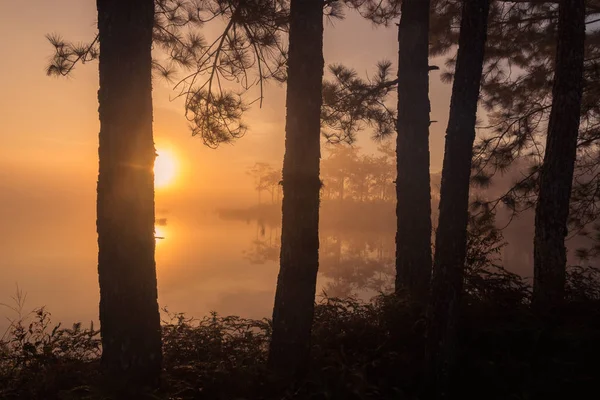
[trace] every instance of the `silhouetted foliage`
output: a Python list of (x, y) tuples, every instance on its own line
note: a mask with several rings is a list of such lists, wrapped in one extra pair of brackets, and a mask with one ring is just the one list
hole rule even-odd
[(356, 133), (366, 128), (371, 128), (373, 132), (373, 138), (379, 140), (388, 137), (396, 132), (396, 112), (394, 107), (385, 104), (385, 100), (389, 93), (395, 90), (398, 81), (390, 77), (391, 63), (385, 60), (377, 65), (377, 72), (374, 78), (365, 80), (358, 77), (355, 71), (341, 65), (335, 65), (328, 67), (334, 80), (324, 82), (323, 93), (322, 123), (324, 127), (323, 134), (330, 142), (335, 143), (343, 142), (352, 143), (356, 140)]
[(465, 262), (464, 285), (465, 294), (467, 303), (472, 304), (478, 303), (485, 304), (493, 301), (503, 307), (511, 309), (517, 309), (529, 303), (530, 288), (526, 281), (518, 275), (509, 271), (501, 264), (500, 253), (507, 244), (504, 240), (501, 230), (496, 227), (493, 215), (487, 213), (480, 215), (470, 215), (467, 236), (467, 249)]
[(576, 302), (600, 301), (600, 289), (598, 286), (598, 282), (600, 282), (600, 269), (593, 266), (581, 267), (583, 266), (572, 266), (567, 268), (566, 273), (566, 279), (565, 296), (567, 301)]
[[(558, 7), (558, 2), (522, 2), (516, 3), (497, 1), (491, 5), (488, 47), (486, 51), (486, 65), (482, 83), (484, 108), (487, 112), (487, 121), (482, 123), (480, 131), (481, 137), (475, 149), (472, 180), (475, 185), (490, 186), (493, 176), (510, 168), (525, 168), (510, 190), (498, 198), (490, 199), (494, 206), (499, 203), (504, 204), (509, 211), (516, 214), (533, 207), (537, 201), (539, 172), (543, 154), (543, 144), (552, 104), (551, 94), (554, 71)], [(597, 158), (597, 108), (596, 95), (598, 54), (597, 49), (598, 30), (594, 23), (600, 11), (600, 3), (588, 0), (586, 17), (587, 29), (584, 74), (584, 89), (575, 176), (570, 206), (569, 227), (575, 235), (597, 218), (596, 180)], [(458, 2), (447, 2), (435, 12), (447, 21), (446, 29), (450, 31)], [(452, 45), (452, 40), (434, 42), (434, 54), (441, 55), (448, 52)], [(449, 57), (447, 64), (448, 69), (443, 76), (451, 80), (454, 58)], [(515, 161), (521, 161), (517, 167)]]
[[(287, 2), (283, 0), (235, 1), (211, 0), (155, 0), (155, 18), (153, 39), (159, 58), (152, 60), (155, 74), (174, 84), (175, 98), (183, 97), (185, 104), (185, 114), (191, 125), (192, 135), (199, 135), (207, 146), (214, 147), (241, 137), (248, 129), (242, 121), (243, 113), (254, 100), (262, 101), (264, 81), (271, 79), (281, 82), (286, 79), (286, 53), (283, 35), (287, 32), (288, 14)], [(84, 64), (98, 58), (99, 53), (97, 36), (88, 43), (75, 43), (67, 41), (57, 34), (46, 36), (56, 50), (47, 69), (48, 75), (65, 76), (71, 74), (78, 63)], [(216, 38), (206, 39), (202, 32), (208, 27), (220, 29)], [(258, 85), (260, 92), (253, 101), (246, 101), (250, 90)]]
[(163, 335), (165, 366), (168, 375), (167, 386), (169, 391), (180, 398), (229, 399), (247, 393), (255, 393), (261, 390), (261, 376), (265, 374), (266, 359), (271, 330), (269, 321), (250, 320), (232, 316), (223, 317), (214, 312), (199, 321), (181, 314), (167, 314), (169, 318), (163, 328)]
[(50, 314), (44, 307), (25, 312), (25, 294), (18, 289), (12, 304), (3, 305), (13, 312), (14, 317), (9, 317), (9, 327), (0, 340), (0, 398), (7, 399), (44, 398), (62, 391), (75, 393), (79, 389), (85, 392), (88, 384), (92, 383), (98, 374), (98, 363), (101, 347), (99, 333), (91, 323), (89, 328), (85, 328), (78, 322), (70, 328), (63, 328), (61, 324), (53, 325)]
[[(498, 0), (491, 3), (488, 39), (482, 83), (482, 103), (486, 118), (478, 123), (478, 139), (474, 148), (472, 183), (475, 187), (488, 188), (509, 169), (519, 170), (518, 177), (507, 191), (497, 196), (489, 196), (485, 201), (492, 209), (501, 206), (514, 215), (533, 208), (537, 200), (539, 168), (543, 157), (543, 143), (552, 102), (551, 90), (554, 71), (558, 2), (514, 2)], [(379, 132), (389, 132), (386, 128), (395, 117), (393, 108), (387, 105), (392, 103), (397, 81), (387, 76), (383, 84), (376, 84), (387, 62), (381, 62), (374, 78), (361, 78), (348, 66), (336, 65), (329, 68), (335, 72), (325, 84), (324, 109), (324, 133), (334, 141), (344, 140), (353, 141), (360, 130), (370, 130), (377, 138)], [(586, 2), (586, 20), (587, 28), (583, 99), (576, 168), (570, 205), (569, 226), (572, 235), (587, 231), (597, 218), (599, 209), (597, 148), (598, 136), (598, 104), (596, 100), (598, 76), (598, 37), (597, 19), (600, 12), (600, 3), (596, 0)], [(447, 58), (441, 77), (443, 81), (450, 82), (454, 76), (460, 17), (460, 0), (431, 0), (430, 56)], [(383, 1), (382, 5), (388, 14), (384, 19), (371, 19), (376, 23), (388, 22), (397, 17), (399, 1)], [(364, 96), (368, 100), (363, 104), (356, 100)], [(328, 122), (329, 116), (340, 115)]]
[[(308, 376), (293, 387), (285, 389), (275, 385), (265, 366), (271, 330), (269, 321), (220, 316), (215, 313), (199, 320), (165, 310), (163, 325), (164, 376), (161, 391), (128, 394), (130, 398), (167, 399), (224, 399), (239, 398), (262, 399), (396, 399), (400, 397), (415, 398), (418, 394), (422, 360), (424, 316), (421, 307), (397, 296), (378, 296), (369, 303), (350, 298), (325, 298), (316, 305), (312, 331), (311, 368)], [(487, 273), (478, 277), (472, 276), (474, 269), (467, 267), (466, 295), (461, 314), (459, 372), (455, 382), (463, 397), (483, 397), (491, 399), (522, 398), (549, 395), (592, 396), (597, 394), (596, 378), (600, 371), (596, 364), (584, 362), (600, 355), (597, 297), (591, 299), (587, 293), (599, 293), (600, 285), (597, 273), (589, 276), (585, 290), (578, 285), (572, 285), (572, 297), (576, 303), (561, 316), (561, 324), (550, 331), (544, 328), (525, 307), (518, 307), (506, 290), (507, 282), (524, 284), (519, 277), (509, 276), (489, 279)], [(93, 328), (85, 329), (77, 324), (71, 329), (55, 328), (46, 311), (40, 309), (29, 317), (22, 315), (14, 321), (11, 329), (0, 341), (0, 397), (4, 399), (99, 399), (115, 398), (121, 389), (98, 375), (98, 333)], [(522, 290), (510, 289), (512, 293), (528, 297), (529, 285), (524, 285)], [(587, 269), (578, 269), (574, 277)]]

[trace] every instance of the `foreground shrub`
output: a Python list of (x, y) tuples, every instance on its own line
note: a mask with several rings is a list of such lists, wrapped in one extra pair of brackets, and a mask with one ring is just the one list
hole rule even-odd
[[(311, 368), (305, 379), (290, 388), (277, 386), (265, 368), (271, 331), (270, 321), (221, 316), (215, 313), (199, 320), (169, 313), (163, 324), (164, 364), (163, 386), (159, 392), (138, 394), (124, 398), (170, 399), (255, 400), (313, 399), (317, 400), (416, 399), (420, 393), (425, 325), (425, 311), (423, 306), (400, 296), (380, 295), (368, 303), (351, 298), (325, 298), (316, 306), (313, 333)], [(508, 399), (553, 398), (558, 395), (574, 398), (600, 394), (595, 384), (600, 369), (594, 361), (600, 356), (599, 279), (595, 272), (576, 267), (568, 270), (568, 304), (552, 324), (537, 320), (528, 307), (530, 288), (521, 278), (491, 263), (473, 264), (467, 271), (460, 335), (461, 347), (458, 372), (454, 381), (462, 398)], [(79, 323), (70, 328), (52, 325), (49, 314), (44, 308), (13, 320), (8, 333), (0, 340), (0, 399), (118, 399), (110, 382), (104, 381), (99, 372), (100, 340), (93, 326), (84, 329)]]

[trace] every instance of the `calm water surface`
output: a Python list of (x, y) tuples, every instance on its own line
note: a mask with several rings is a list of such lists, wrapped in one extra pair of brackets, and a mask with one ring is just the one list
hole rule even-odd
[[(279, 226), (268, 226), (252, 221), (222, 220), (214, 213), (209, 212), (194, 220), (169, 213), (167, 226), (157, 226), (157, 235), (165, 238), (157, 241), (156, 255), (160, 306), (174, 312), (182, 312), (195, 317), (201, 317), (213, 310), (226, 315), (232, 314), (254, 318), (271, 317), (278, 267), (280, 231)], [(0, 261), (0, 303), (12, 304), (11, 295), (15, 294), (17, 285), (27, 295), (24, 312), (43, 305), (51, 312), (53, 321), (66, 323), (97, 321), (99, 296), (96, 261), (97, 251), (94, 221), (92, 217), (43, 215), (44, 224), (34, 224), (42, 218), (41, 212), (23, 216), (22, 223), (11, 227), (0, 227), (2, 254)], [(388, 285), (393, 251), (393, 235), (354, 233), (321, 232), (321, 269), (317, 292), (332, 296), (357, 294), (366, 299)], [(4, 307), (0, 307), (0, 329), (3, 333), (15, 313)], [(22, 251), (23, 243), (30, 243), (29, 251)]]

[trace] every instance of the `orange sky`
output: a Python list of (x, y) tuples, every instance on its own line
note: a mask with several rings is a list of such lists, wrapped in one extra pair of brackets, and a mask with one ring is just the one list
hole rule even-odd
[[(26, 2), (3, 1), (0, 16), (0, 52), (3, 56), (0, 77), (0, 255), (0, 302), (5, 301), (17, 281), (44, 303), (54, 301), (51, 293), (58, 292), (71, 296), (83, 296), (82, 291), (97, 290), (97, 277), (94, 272), (96, 247), (95, 224), (95, 191), (97, 168), (98, 119), (97, 104), (98, 72), (96, 63), (78, 67), (70, 79), (48, 78), (44, 70), (52, 50), (43, 35), (56, 32), (71, 40), (87, 40), (95, 34), (95, 0), (30, 0)], [(216, 205), (231, 205), (254, 201), (255, 195), (244, 171), (256, 161), (265, 161), (280, 165), (283, 157), (285, 105), (285, 89), (274, 84), (267, 86), (263, 109), (254, 108), (246, 118), (251, 131), (234, 145), (225, 145), (216, 150), (205, 148), (199, 139), (190, 137), (180, 103), (169, 102), (170, 89), (164, 82), (154, 84), (154, 124), (157, 146), (171, 150), (178, 157), (179, 173), (175, 186), (157, 190), (157, 211), (179, 209), (189, 221)], [(395, 61), (397, 54), (397, 27), (376, 28), (349, 12), (347, 20), (327, 24), (325, 32), (325, 63), (344, 63), (355, 68), (361, 74), (371, 71), (378, 60), (385, 58)], [(432, 119), (440, 122), (431, 126), (432, 171), (441, 169), (443, 135), (447, 121), (450, 87), (439, 82), (439, 74), (434, 72), (431, 81)], [(373, 151), (375, 147), (364, 133), (357, 144), (367, 151)], [(64, 285), (71, 280), (82, 285)]]
[[(0, 120), (0, 185), (4, 188), (7, 184), (27, 187), (29, 181), (42, 179), (49, 185), (60, 182), (61, 186), (84, 185), (86, 191), (93, 190), (97, 163), (97, 63), (78, 68), (71, 79), (47, 78), (43, 71), (52, 49), (44, 38), (45, 33), (58, 32), (65, 37), (77, 40), (84, 40), (94, 35), (95, 5), (94, 0), (31, 0), (24, 4), (20, 2), (5, 2), (0, 18), (0, 50), (4, 56), (0, 81), (0, 109), (2, 113)], [(154, 93), (155, 115), (155, 134), (158, 147), (169, 142), (185, 160), (190, 182), (180, 189), (200, 195), (231, 194), (228, 181), (243, 176), (244, 167), (256, 160), (280, 162), (283, 150), (284, 106), (284, 89), (272, 83), (267, 89), (263, 109), (254, 108), (246, 119), (251, 129), (247, 136), (233, 146), (223, 146), (216, 151), (205, 148), (200, 141), (189, 137), (180, 103), (171, 103), (168, 96), (172, 93), (164, 82), (159, 82)], [(327, 24), (325, 35), (325, 55), (327, 63), (342, 62), (355, 67), (361, 74), (370, 71), (377, 60), (384, 58), (394, 60), (397, 53), (396, 28), (375, 28), (350, 12), (346, 20)], [(432, 118), (441, 122), (431, 126), (432, 170), (441, 168), (441, 142), (448, 111), (448, 95), (450, 87), (439, 82), (438, 73), (432, 75)], [(368, 150), (373, 148), (365, 134), (358, 144)], [(210, 193), (205, 192), (206, 186), (211, 186)]]

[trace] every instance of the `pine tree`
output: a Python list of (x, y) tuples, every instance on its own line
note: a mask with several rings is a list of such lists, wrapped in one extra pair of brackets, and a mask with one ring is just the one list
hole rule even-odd
[(484, 58), (489, 7), (489, 0), (465, 0), (463, 4), (456, 68), (453, 85), (449, 120), (446, 135), (444, 159), (442, 172), (438, 229), (437, 227), (432, 287), (428, 314), (427, 361), (431, 370), (431, 387), (436, 387), (442, 393), (446, 389), (448, 374), (455, 357), (457, 341), (458, 310), (460, 306), (463, 288), (464, 268), (467, 249), (467, 229), (469, 217), (469, 195), (471, 164), (475, 132), (476, 116)]
[[(522, 175), (506, 192), (480, 203), (488, 209), (494, 209), (503, 204), (512, 214), (511, 220), (519, 214), (535, 208), (538, 201), (540, 170), (544, 155), (543, 150), (553, 101), (552, 90), (555, 70), (556, 38), (558, 15), (558, 1), (520, 2), (516, 3), (497, 1), (492, 4), (482, 90), (483, 104), (488, 112), (488, 124), (481, 126), (482, 135), (475, 147), (473, 167), (473, 183), (478, 186), (487, 187), (494, 183), (495, 174), (512, 168), (515, 175)], [(596, 188), (599, 182), (597, 155), (597, 144), (600, 139), (598, 115), (600, 109), (596, 99), (600, 54), (596, 44), (600, 38), (600, 31), (589, 28), (586, 36), (584, 68), (584, 87), (581, 111), (581, 121), (568, 222), (568, 227), (573, 235), (581, 234), (588, 235), (598, 217), (599, 203)], [(600, 1), (590, 0), (585, 3), (586, 25), (591, 26), (600, 13)], [(447, 50), (448, 42), (436, 49), (440, 54)], [(599, 254), (593, 250), (581, 252), (586, 256), (595, 256)], [(448, 65), (452, 68), (454, 59), (450, 59)], [(444, 77), (451, 77), (451, 73), (446, 73)]]
[[(513, 2), (497, 0), (490, 4), (488, 33), (481, 94), (487, 120), (480, 125), (473, 158), (472, 184), (482, 189), (490, 187), (495, 181), (497, 174), (509, 170), (513, 176), (521, 175), (506, 192), (475, 201), (473, 205), (482, 213), (504, 206), (511, 215), (511, 222), (519, 214), (535, 208), (539, 187), (539, 174), (552, 99), (551, 90), (554, 71), (555, 37), (557, 26), (558, 0)], [(594, 241), (595, 222), (599, 216), (600, 198), (596, 189), (600, 183), (597, 145), (600, 140), (600, 106), (595, 97), (600, 75), (600, 30), (589, 28), (586, 37), (584, 76), (585, 87), (581, 107), (581, 124), (568, 223), (573, 235), (581, 234)], [(351, 69), (337, 65), (331, 68), (335, 80), (325, 83), (324, 100), (324, 123), (327, 135), (335, 140), (354, 140), (356, 132), (368, 127), (373, 128), (377, 137), (395, 131), (389, 127), (395, 122), (395, 112), (384, 100), (395, 90), (397, 82), (386, 76), (383, 82), (379, 74), (371, 81), (358, 78)], [(461, 0), (434, 0), (432, 4), (430, 31), (430, 56), (440, 56), (450, 53), (442, 79), (448, 81), (452, 79), (456, 58), (453, 48), (457, 43)], [(600, 0), (588, 0), (586, 4), (586, 25), (591, 26), (600, 14)], [(600, 245), (587, 249), (581, 249), (580, 254), (587, 258), (600, 256)], [(379, 13), (363, 13), (377, 23), (385, 23), (388, 19), (371, 17)], [(390, 63), (380, 63), (378, 72), (388, 74)], [(390, 5), (397, 1), (382, 2), (390, 13)]]
[(157, 284), (154, 254), (155, 249), (154, 226), (155, 221), (153, 168), (155, 157), (152, 124), (151, 54), (154, 5), (152, 0), (136, 0), (123, 3), (113, 0), (97, 0), (100, 55), (99, 63), (100, 87), (98, 94), (100, 122), (99, 170), (97, 192), (98, 267), (100, 287), (100, 314), (102, 345), (102, 364), (113, 376), (142, 384), (157, 386), (161, 369), (161, 335), (160, 318), (157, 300)]
[(294, 378), (307, 370), (319, 258), (319, 199), (321, 184), (319, 176), (320, 160), (320, 119), (322, 96), (322, 81), (324, 65), (323, 50), (323, 2), (319, 0), (292, 0), (290, 11), (289, 51), (288, 60), (286, 135), (282, 185), (283, 189), (281, 252), (273, 316), (273, 331), (269, 357), (269, 366), (285, 379)]
[[(391, 62), (385, 61), (378, 64), (378, 72), (373, 80), (367, 81), (358, 78), (353, 70), (337, 64), (329, 68), (335, 80), (325, 83), (323, 95), (324, 101), (323, 120), (325, 135), (330, 141), (354, 141), (356, 132), (368, 127), (374, 128), (376, 140), (397, 132), (396, 149), (397, 166), (396, 193), (397, 198), (396, 271), (396, 292), (405, 290), (416, 298), (423, 298), (428, 291), (432, 264), (431, 236), (432, 232), (429, 153), (430, 106), (429, 101), (429, 71), (437, 68), (428, 66), (430, 0), (404, 0), (401, 5), (401, 17), (398, 29), (399, 50), (398, 57), (398, 77), (394, 81), (390, 79)], [(391, 1), (367, 6), (365, 16), (375, 22), (386, 24), (398, 14), (398, 2)], [(394, 90), (398, 91), (397, 111), (386, 103), (386, 97)]]
[[(257, 83), (261, 89), (265, 79), (284, 80), (285, 51), (281, 47), (281, 33), (286, 31), (288, 12), (284, 1), (263, 0), (250, 2), (242, 1), (233, 2), (182, 0), (135, 0), (124, 2), (113, 0), (98, 0), (98, 35), (87, 44), (68, 43), (56, 35), (47, 35), (56, 52), (47, 70), (48, 75), (66, 76), (72, 73), (77, 65), (99, 59), (100, 69), (99, 111), (101, 125), (99, 154), (100, 162), (98, 182), (97, 221), (99, 251), (100, 311), (103, 365), (115, 377), (151, 386), (157, 386), (161, 369), (161, 331), (157, 300), (157, 285), (154, 255), (155, 245), (154, 185), (153, 168), (155, 156), (152, 127), (152, 72), (172, 82), (177, 72), (187, 73), (174, 86), (185, 99), (185, 110), (194, 135), (200, 136), (206, 145), (214, 147), (242, 136), (247, 129), (240, 119), (247, 106), (241, 96), (220, 86), (221, 79), (238, 79), (243, 94)], [(226, 20), (225, 28), (213, 43), (207, 43), (198, 31), (206, 22)], [(151, 59), (152, 44), (166, 53), (166, 63)], [(250, 69), (257, 72), (255, 81), (251, 79)]]
[(428, 292), (431, 273), (431, 236), (432, 232), (431, 217), (429, 132), (430, 118), (428, 53), (429, 55), (429, 22), (430, 0), (403, 0), (398, 35), (399, 40), (397, 140), (396, 146), (397, 166), (396, 192), (397, 196), (396, 273), (396, 293), (404, 288), (417, 297), (422, 297)]
[(560, 304), (564, 299), (565, 282), (566, 252), (564, 240), (567, 234), (567, 219), (576, 157), (582, 97), (585, 43), (585, 0), (561, 0), (559, 8), (558, 37), (554, 78), (552, 108), (550, 115), (544, 160), (540, 173), (539, 196), (536, 209), (534, 249), (534, 277), (533, 306), (542, 312)]

